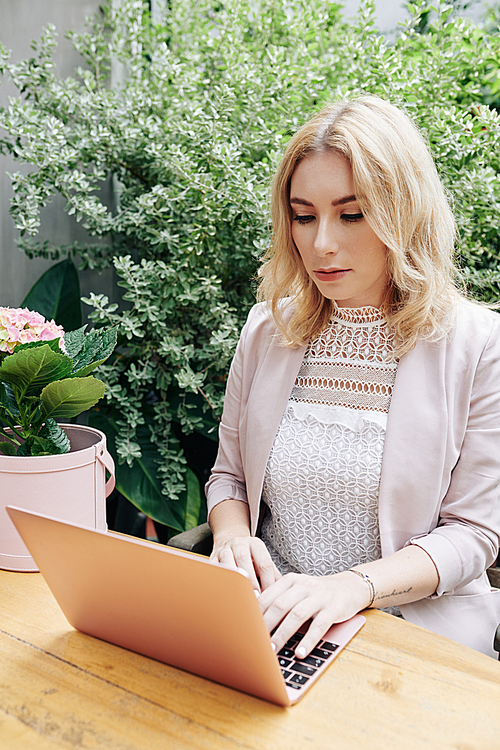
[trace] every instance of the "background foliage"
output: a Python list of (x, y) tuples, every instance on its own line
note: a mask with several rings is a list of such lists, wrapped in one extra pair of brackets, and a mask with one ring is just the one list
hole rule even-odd
[[(500, 42), (495, 11), (484, 28), (456, 15), (453, 5), (440, 4), (434, 9), (424, 0), (409, 5), (413, 18), (399, 29), (396, 40), (388, 44), (375, 27), (373, 3), (364, 1), (355, 22), (346, 22), (337, 3), (320, 0), (171, 0), (161, 20), (152, 21), (146, 4), (140, 0), (123, 0), (117, 10), (106, 4), (83, 35), (69, 34), (83, 61), (72, 79), (55, 76), (52, 56), (56, 40), (55, 28), (48, 26), (29, 59), (12, 66), (4, 49), (0, 52), (0, 70), (16, 84), (20, 94), (0, 115), (0, 149), (31, 167), (12, 176), (15, 193), (11, 211), (26, 253), (57, 259), (72, 251), (82, 266), (101, 268), (114, 263), (123, 295), (119, 305), (96, 293), (88, 300), (95, 323), (117, 325), (120, 343), (115, 357), (99, 371), (108, 384), (107, 406), (92, 414), (92, 423), (105, 429), (120, 463), (117, 476), (119, 489), (149, 515), (177, 530), (196, 523), (203, 515), (199, 486), (213, 457), (227, 371), (241, 327), (254, 298), (253, 280), (269, 238), (267, 195), (270, 177), (288, 138), (321, 105), (339, 95), (370, 92), (404, 105), (426, 135), (447, 188), (453, 197), (460, 231), (457, 251), (465, 280), (475, 296), (490, 300), (499, 298), (500, 119), (495, 107), (500, 99)], [(41, 209), (56, 192), (65, 196), (68, 212), (84, 223), (97, 242), (69, 250), (36, 242)], [(117, 203), (110, 207), (100, 200), (100, 187), (112, 179)]]

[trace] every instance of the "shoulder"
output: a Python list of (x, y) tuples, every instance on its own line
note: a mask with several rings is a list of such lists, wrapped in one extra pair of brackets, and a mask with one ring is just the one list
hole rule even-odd
[(500, 364), (500, 315), (486, 307), (474, 302), (459, 298), (450, 312), (450, 316), (444, 325), (448, 332), (437, 339), (419, 339), (413, 349), (402, 357), (416, 362), (420, 358), (428, 364), (432, 362), (444, 364), (447, 370), (459, 372), (472, 372), (481, 364), (487, 367), (489, 363)]
[[(253, 306), (250, 311), (246, 322), (242, 332), (242, 339), (253, 341), (268, 341), (274, 343), (279, 344), (280, 335), (270, 307), (267, 302), (260, 302)], [(292, 311), (292, 307), (288, 300), (283, 300), (281, 311), (285, 318), (290, 315)]]
[(458, 311), (457, 318), (467, 324), (476, 327), (478, 326), (487, 329), (498, 328), (500, 325), (500, 314), (483, 305), (473, 301), (465, 299), (461, 299), (458, 304)]
[(425, 356), (429, 358), (435, 358), (443, 364), (450, 377), (456, 378), (456, 388), (465, 387), (483, 374), (488, 373), (488, 378), (495, 377), (500, 377), (500, 314), (474, 302), (463, 299), (458, 302), (454, 312), (453, 323), (445, 337), (425, 347)]
[(500, 314), (477, 303), (467, 300), (460, 300), (451, 332), (451, 339), (458, 345), (480, 349), (491, 346), (500, 345)]
[[(299, 352), (303, 353), (304, 349), (289, 347), (284, 344), (282, 335), (278, 329), (270, 307), (267, 302), (257, 304), (251, 309), (246, 322), (243, 328), (233, 362), (233, 366), (240, 367), (245, 376), (251, 378), (263, 366), (275, 367), (295, 356), (302, 356)], [(291, 314), (291, 306), (285, 300), (283, 315)]]

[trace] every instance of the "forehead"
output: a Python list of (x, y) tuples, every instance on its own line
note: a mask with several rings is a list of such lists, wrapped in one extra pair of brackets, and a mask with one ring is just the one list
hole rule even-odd
[(352, 170), (348, 160), (341, 155), (333, 151), (311, 152), (298, 163), (292, 175), (290, 197), (307, 197), (301, 193), (316, 193), (325, 192), (332, 193), (331, 199), (354, 194)]

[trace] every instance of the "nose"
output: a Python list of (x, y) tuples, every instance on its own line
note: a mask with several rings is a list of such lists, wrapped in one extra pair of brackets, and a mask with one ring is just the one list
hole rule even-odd
[(335, 255), (339, 250), (339, 242), (338, 237), (332, 222), (325, 219), (320, 219), (314, 241), (314, 247), (315, 253), (319, 256), (326, 256), (331, 254)]

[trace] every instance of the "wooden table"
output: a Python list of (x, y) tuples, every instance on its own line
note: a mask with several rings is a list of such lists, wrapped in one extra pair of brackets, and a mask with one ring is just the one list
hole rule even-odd
[(0, 572), (0, 750), (54, 750), (58, 748), (109, 748), (124, 750), (185, 749), (244, 750), (345, 749), (411, 749), (498, 750), (500, 746), (500, 663), (423, 629), (377, 611), (367, 612), (367, 624), (298, 706), (283, 709), (76, 632), (67, 623), (40, 574)]

